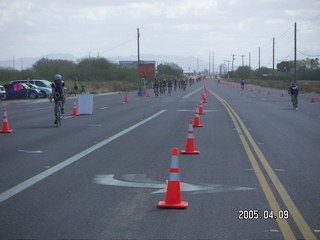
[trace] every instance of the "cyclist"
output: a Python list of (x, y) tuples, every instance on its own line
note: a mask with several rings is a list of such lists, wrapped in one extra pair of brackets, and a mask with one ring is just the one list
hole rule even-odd
[(291, 102), (295, 102), (296, 104), (295, 103), (295, 107), (297, 110), (298, 102), (298, 87), (292, 82), (288, 90), (288, 94), (292, 95), (291, 96)]
[(172, 80), (170, 80), (172, 79), (168, 80), (168, 91), (169, 95), (171, 95), (173, 84)]
[(244, 88), (245, 80), (243, 79), (240, 80), (241, 85), (241, 89), (244, 90)]
[(155, 78), (153, 83), (153, 87), (155, 95), (156, 96), (158, 96), (159, 90), (159, 83), (158, 79)]
[(62, 82), (62, 77), (59, 73), (54, 76), (54, 80), (51, 85), (52, 91), (52, 95), (50, 99), (51, 102), (53, 97), (55, 104), (54, 110), (55, 116), (55, 124), (57, 124), (57, 118), (56, 120), (58, 108), (58, 101), (62, 100), (62, 107), (61, 111), (63, 115), (64, 111), (64, 105), (65, 101), (64, 92), (64, 87), (65, 85), (63, 81)]

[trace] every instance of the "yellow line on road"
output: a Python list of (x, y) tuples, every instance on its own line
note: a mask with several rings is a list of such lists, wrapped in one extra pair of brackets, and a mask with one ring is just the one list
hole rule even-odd
[[(223, 99), (218, 95), (209, 89), (208, 89), (210, 93), (216, 97), (224, 106), (228, 112), (235, 126), (250, 161), (254, 169), (259, 182), (263, 190), (268, 201), (270, 206), (275, 213), (279, 212), (280, 208), (279, 204), (276, 199), (250, 147), (245, 137), (245, 135), (248, 139), (257, 156), (272, 182), (278, 192), (280, 196), (298, 227), (303, 236), (307, 240), (316, 240), (316, 237), (308, 225), (286, 190), (273, 170), (256, 143), (246, 127), (240, 118), (230, 105)], [(289, 240), (296, 239), (287, 221), (276, 218), (277, 222), (283, 234), (284, 238)]]

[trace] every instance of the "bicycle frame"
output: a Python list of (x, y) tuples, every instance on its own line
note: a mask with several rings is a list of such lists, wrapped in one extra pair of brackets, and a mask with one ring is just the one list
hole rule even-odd
[(56, 119), (57, 125), (56, 123), (57, 127), (58, 127), (62, 125), (62, 100), (60, 100), (57, 102), (57, 106), (56, 104), (57, 110)]

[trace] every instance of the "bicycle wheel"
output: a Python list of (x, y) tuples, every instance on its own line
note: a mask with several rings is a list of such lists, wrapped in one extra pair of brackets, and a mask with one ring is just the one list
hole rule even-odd
[(62, 124), (62, 114), (61, 105), (59, 102), (58, 106), (57, 119), (57, 127), (60, 127)]
[(295, 96), (294, 95), (292, 103), (293, 105), (293, 110), (297, 110), (297, 97)]

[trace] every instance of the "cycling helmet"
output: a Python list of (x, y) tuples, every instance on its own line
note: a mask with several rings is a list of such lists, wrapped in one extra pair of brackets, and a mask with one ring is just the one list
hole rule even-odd
[(54, 77), (55, 80), (61, 80), (62, 78), (63, 77), (59, 74), (56, 74)]

